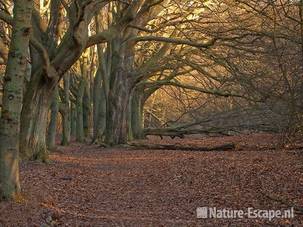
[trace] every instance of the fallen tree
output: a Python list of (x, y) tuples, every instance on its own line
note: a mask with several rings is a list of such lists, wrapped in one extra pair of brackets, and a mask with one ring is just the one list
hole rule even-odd
[(197, 119), (193, 122), (185, 123), (172, 122), (172, 125), (165, 124), (158, 128), (147, 128), (143, 130), (145, 138), (147, 135), (159, 136), (162, 138), (165, 136), (169, 136), (172, 138), (178, 137), (182, 138), (186, 135), (202, 134), (209, 135), (228, 135), (241, 133), (246, 132), (280, 132), (282, 127), (284, 129), (286, 120), (274, 113), (266, 107), (261, 107), (258, 109), (250, 109), (229, 111), (220, 113), (212, 114), (209, 116), (204, 116), (199, 119)]
[(236, 147), (234, 143), (227, 143), (222, 145), (212, 146), (194, 146), (190, 145), (172, 144), (150, 144), (135, 142), (131, 142), (133, 143), (129, 143), (127, 147), (133, 149), (139, 149), (158, 150), (173, 150), (192, 151), (225, 151), (234, 150)]
[(146, 128), (148, 129), (144, 129), (144, 135), (147, 136), (149, 135), (160, 136), (162, 140), (164, 136), (168, 136), (172, 138), (173, 139), (176, 137), (183, 138), (186, 136), (185, 135), (204, 134), (213, 134), (228, 135), (228, 133), (226, 131), (218, 129), (212, 128), (214, 129), (189, 129), (169, 128), (156, 128), (150, 129), (152, 128)]

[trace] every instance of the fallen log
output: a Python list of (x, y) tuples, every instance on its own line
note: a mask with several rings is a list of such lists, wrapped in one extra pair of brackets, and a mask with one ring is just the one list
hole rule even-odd
[(229, 143), (221, 145), (215, 146), (195, 146), (176, 144), (146, 144), (133, 142), (128, 144), (127, 148), (135, 149), (139, 149), (158, 150), (173, 150), (192, 151), (225, 151), (234, 150), (236, 147), (234, 143)]
[(152, 129), (148, 128), (144, 130), (144, 135), (146, 136), (150, 135), (155, 136), (159, 136), (162, 140), (164, 136), (168, 136), (172, 138), (173, 139), (176, 137), (178, 137), (182, 139), (187, 135), (202, 134), (208, 134), (206, 135), (213, 134), (228, 135), (228, 133), (226, 133), (226, 131), (215, 129), (182, 129), (168, 128)]

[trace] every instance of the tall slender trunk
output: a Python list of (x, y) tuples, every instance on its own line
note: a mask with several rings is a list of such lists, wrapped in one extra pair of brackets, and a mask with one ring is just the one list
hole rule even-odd
[(58, 87), (56, 86), (51, 106), (51, 111), (50, 120), (48, 128), (47, 139), (47, 148), (50, 150), (54, 150), (56, 146), (56, 140), (57, 128), (57, 124), (59, 109), (59, 100)]
[(100, 66), (97, 72), (94, 80), (93, 95), (93, 141), (100, 140), (102, 136), (105, 129), (106, 123), (106, 93), (105, 89), (104, 80), (102, 83), (102, 78)]
[(62, 104), (63, 110), (61, 111), (62, 121), (62, 139), (61, 144), (64, 146), (69, 145), (70, 141), (71, 133), (71, 119), (70, 101), (70, 93), (69, 95), (70, 89), (70, 75), (68, 74), (67, 73), (64, 77), (64, 93), (62, 99)]
[(0, 196), (4, 199), (12, 199), (20, 194), (19, 169), (19, 143), (20, 121), (20, 117), (22, 105), (24, 78), (26, 73), (27, 57), (31, 27), (31, 19), (33, 3), (32, 1), (22, 0), (14, 0), (14, 13), (12, 37), (11, 41), (9, 55), (4, 80), (3, 90), (2, 109), (0, 124)]
[(93, 88), (93, 141), (95, 141), (99, 136), (99, 129), (98, 122), (99, 118), (100, 102), (100, 98), (99, 91), (101, 90), (102, 82), (101, 75), (101, 71), (100, 67), (99, 67), (94, 79)]
[(84, 134), (83, 115), (83, 101), (85, 86), (84, 82), (84, 78), (81, 78), (79, 85), (79, 86), (76, 99), (76, 119), (77, 117), (76, 124), (76, 141), (79, 142), (83, 142), (84, 140), (85, 135)]
[(71, 127), (70, 125), (71, 129), (71, 137), (75, 138), (76, 136), (77, 119), (76, 109), (75, 104), (71, 104)]
[(90, 118), (91, 110), (90, 103), (91, 105), (90, 94), (89, 78), (90, 70), (91, 70), (89, 66), (89, 50), (87, 49), (83, 54), (82, 62), (81, 67), (81, 72), (82, 76), (80, 85), (80, 89), (84, 89), (80, 92), (84, 94), (77, 93), (82, 97), (82, 102), (83, 108), (82, 106), (83, 129), (84, 137), (89, 137), (90, 131)]
[(90, 136), (91, 134), (91, 125), (90, 121), (91, 117), (91, 104), (90, 91), (89, 84), (86, 77), (84, 83), (84, 87), (83, 104), (83, 125), (84, 135), (86, 138)]
[(100, 99), (98, 100), (99, 102), (98, 123), (97, 121), (98, 133), (98, 139), (102, 139), (104, 136), (104, 132), (106, 125), (106, 92), (104, 86), (102, 86), (100, 90)]

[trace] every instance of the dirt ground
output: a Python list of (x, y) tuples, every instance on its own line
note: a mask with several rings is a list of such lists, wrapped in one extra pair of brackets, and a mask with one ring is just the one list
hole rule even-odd
[(244, 209), (248, 207), (253, 207), (259, 209), (287, 209), (292, 206), (303, 208), (303, 152), (299, 150), (267, 150), (263, 147), (275, 145), (280, 139), (272, 135), (258, 134), (256, 135), (209, 138), (166, 139), (162, 140), (155, 138), (149, 140), (153, 143), (176, 143), (192, 145), (202, 145), (223, 144), (227, 142), (234, 142), (237, 146), (236, 151), (216, 151), (212, 152), (186, 151), (150, 150), (105, 149), (94, 145), (86, 145), (74, 144), (68, 147), (59, 147), (58, 152), (52, 153), (49, 164), (30, 162), (21, 164), (21, 180), (24, 198), (16, 202), (0, 202), (0, 226), (134, 226), (265, 226), (273, 226), (282, 225), (303, 226), (303, 213), (297, 213), (293, 219), (275, 219), (270, 221), (266, 219), (196, 219), (196, 207), (212, 207), (234, 209)]

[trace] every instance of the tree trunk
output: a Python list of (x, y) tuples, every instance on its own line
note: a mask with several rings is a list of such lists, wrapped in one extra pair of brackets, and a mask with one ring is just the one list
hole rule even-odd
[(75, 104), (71, 104), (71, 127), (70, 125), (71, 129), (71, 135), (74, 139), (76, 137), (76, 133), (77, 121), (76, 109)]
[(129, 145), (129, 148), (139, 149), (160, 150), (179, 150), (183, 152), (186, 151), (227, 151), (234, 150), (236, 149), (236, 145), (233, 143), (227, 143), (222, 145), (212, 146), (194, 146), (190, 145), (170, 144), (153, 144), (135, 143), (131, 143), (127, 145)]
[(21, 117), (22, 119), (21, 123), (20, 144), (20, 152), (23, 159), (34, 160), (46, 161), (48, 157), (48, 152), (46, 146), (46, 140), (47, 118), (50, 105), (52, 100), (55, 84), (56, 83), (52, 82), (41, 85), (36, 89), (32, 88), (28, 88), (24, 99)]
[(76, 99), (76, 119), (77, 117), (76, 124), (76, 141), (79, 142), (84, 142), (84, 134), (83, 115), (83, 100), (85, 87), (84, 80), (82, 77), (80, 81)]
[(100, 65), (94, 79), (93, 90), (93, 141), (98, 140), (96, 139), (100, 136), (99, 133), (99, 127), (98, 123), (99, 119), (100, 101), (100, 92), (102, 84), (101, 76), (101, 72)]
[(84, 135), (86, 138), (90, 136), (91, 134), (91, 125), (90, 121), (91, 115), (91, 106), (90, 91), (89, 84), (86, 77), (84, 83), (84, 87), (83, 104), (83, 125)]
[(144, 105), (143, 100), (143, 90), (141, 89), (135, 89), (135, 90), (132, 95), (130, 103), (130, 125), (131, 131), (130, 129), (131, 138), (134, 139), (144, 139), (145, 135), (144, 134), (144, 128), (143, 109)]
[(53, 100), (51, 106), (51, 113), (50, 120), (48, 128), (47, 141), (47, 148), (50, 150), (54, 150), (56, 146), (56, 142), (57, 126), (57, 122), (59, 110), (59, 100), (58, 87), (56, 87), (54, 93)]
[(65, 146), (69, 145), (70, 141), (71, 133), (71, 120), (70, 111), (71, 113), (70, 106), (70, 93), (69, 95), (70, 89), (70, 75), (68, 74), (67, 73), (64, 77), (64, 93), (62, 98), (62, 102), (63, 110), (61, 111), (62, 121), (62, 138), (61, 145)]
[(79, 90), (82, 89), (84, 90), (78, 91), (84, 93), (79, 95), (83, 96), (82, 97), (82, 102), (83, 108), (82, 106), (83, 130), (84, 136), (82, 137), (89, 137), (90, 131), (90, 119), (91, 109), (90, 105), (91, 100), (90, 99), (89, 74), (89, 70), (90, 70), (88, 61), (89, 59), (89, 53), (88, 48), (83, 54), (81, 68), (82, 77)]
[(111, 145), (123, 144), (127, 143), (128, 137), (128, 113), (130, 90), (130, 84), (129, 80), (124, 76), (126, 76), (122, 71), (118, 70), (115, 75), (113, 83), (110, 89), (108, 99), (106, 103), (107, 104), (106, 109), (107, 110), (106, 115), (105, 143)]
[(106, 105), (106, 116), (105, 143), (111, 145), (123, 144), (127, 143), (129, 133), (129, 105), (130, 97), (132, 86), (132, 72), (134, 64), (134, 43), (123, 43), (123, 38), (119, 37), (111, 41), (110, 47), (111, 67)]
[(93, 97), (93, 141), (101, 140), (101, 138), (105, 129), (106, 123), (106, 94), (104, 82), (102, 83), (101, 69), (99, 68), (97, 72), (94, 80)]
[(2, 199), (10, 199), (14, 198), (20, 194), (19, 169), (19, 143), (20, 121), (20, 117), (22, 105), (24, 79), (26, 72), (27, 59), (30, 35), (31, 31), (31, 18), (33, 5), (32, 1), (22, 0), (14, 0), (14, 18), (12, 36), (9, 54), (4, 81), (3, 89), (2, 110), (0, 125), (0, 194)]
[(31, 160), (35, 160), (46, 161), (48, 157), (48, 151), (46, 145), (46, 139), (47, 119), (48, 113), (52, 95), (52, 91), (47, 90), (43, 88), (42, 92), (43, 93), (36, 98), (40, 98), (39, 99), (37, 103), (39, 108), (37, 108), (34, 120), (31, 134), (28, 145), (28, 149), (31, 151), (30, 154), (30, 158)]

